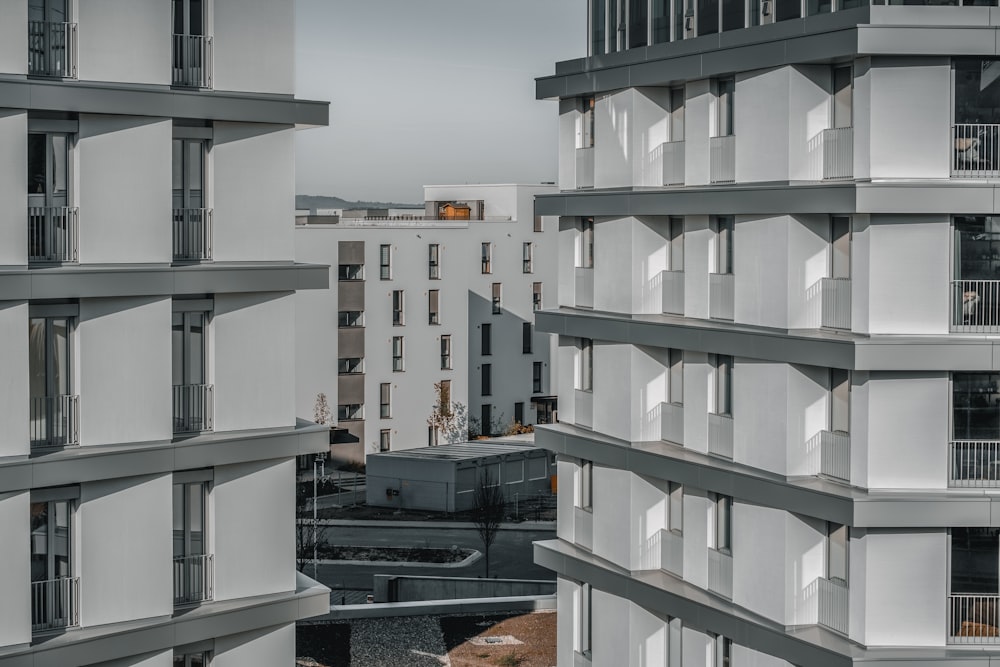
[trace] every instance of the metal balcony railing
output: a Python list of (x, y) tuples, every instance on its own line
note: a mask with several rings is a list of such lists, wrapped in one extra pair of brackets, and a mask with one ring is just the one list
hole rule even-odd
[(817, 579), (818, 611), (818, 620), (819, 624), (843, 634), (848, 634), (848, 588), (845, 582), (821, 577)]
[(180, 605), (192, 604), (213, 599), (214, 591), (214, 563), (213, 556), (208, 554), (180, 556), (173, 558), (173, 577), (174, 605)]
[(717, 273), (709, 273), (709, 317), (715, 319), (734, 320), (734, 313), (735, 279), (732, 273), (721, 274)]
[(213, 56), (211, 36), (174, 34), (172, 38), (172, 84), (178, 86), (200, 88), (212, 88), (212, 64)]
[(173, 429), (175, 433), (189, 433), (210, 431), (214, 430), (214, 385), (202, 384), (192, 385), (173, 385)]
[(735, 150), (736, 140), (735, 135), (710, 137), (710, 182), (714, 184), (735, 183)]
[(964, 440), (958, 440), (950, 442), (949, 468), (949, 487), (1000, 487), (1000, 441)]
[(575, 267), (575, 306), (583, 308), (593, 308), (594, 298), (594, 269), (591, 267)]
[(850, 435), (844, 432), (836, 432), (824, 430), (817, 434), (819, 449), (819, 470), (821, 474), (844, 481), (850, 481)]
[(662, 184), (666, 186), (677, 185), (684, 185), (685, 181), (685, 141), (680, 141), (666, 142), (662, 144), (662, 163), (663, 171)]
[(44, 76), (66, 78), (77, 78), (77, 24), (64, 22), (28, 21), (28, 74), (32, 76)]
[(951, 331), (975, 333), (991, 333), (1000, 332), (1000, 280), (952, 280), (951, 307), (952, 312)]
[(732, 599), (733, 581), (733, 566), (732, 555), (709, 547), (708, 552), (708, 590), (728, 599)]
[(708, 452), (729, 459), (733, 459), (733, 419), (731, 415), (708, 413)]
[(684, 426), (684, 407), (682, 404), (668, 403), (664, 402), (660, 404), (661, 410), (661, 439), (678, 444), (683, 444)]
[(661, 271), (662, 299), (662, 312), (672, 314), (684, 315), (684, 293), (685, 277), (683, 271)]
[(822, 134), (823, 148), (823, 180), (841, 180), (853, 178), (853, 127), (827, 128)]
[(850, 278), (821, 278), (821, 286), (822, 302), (821, 323), (822, 327), (847, 330), (851, 330), (851, 292), (852, 284)]
[(948, 598), (948, 644), (1000, 644), (1000, 614), (997, 609), (1000, 604), (1000, 596), (994, 595), (960, 594), (950, 594)]
[(576, 181), (575, 185), (577, 189), (590, 188), (594, 187), (594, 147), (576, 148)]
[(32, 263), (74, 263), (78, 261), (78, 209), (74, 207), (59, 207), (28, 207), (28, 261)]
[(660, 544), (661, 548), (660, 563), (660, 568), (679, 577), (683, 576), (683, 550), (684, 546), (682, 534), (673, 530), (662, 529), (660, 532)]
[(574, 507), (574, 539), (577, 544), (589, 550), (593, 549), (593, 515), (591, 511), (580, 507)]
[(36, 632), (75, 626), (79, 624), (79, 577), (61, 577), (48, 580), (31, 582), (31, 631)]
[(212, 260), (212, 209), (198, 208), (182, 208), (172, 210), (173, 224), (173, 260), (188, 261)]
[(953, 156), (950, 175), (955, 178), (992, 178), (1000, 176), (1000, 124), (957, 124), (952, 127)]
[(30, 442), (32, 447), (47, 447), (79, 445), (79, 395), (58, 395), (45, 397), (31, 397), (30, 402), (30, 413), (29, 418)]

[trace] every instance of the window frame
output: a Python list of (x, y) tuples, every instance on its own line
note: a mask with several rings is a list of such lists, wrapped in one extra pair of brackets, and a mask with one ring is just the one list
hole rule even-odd
[(428, 290), (428, 325), (441, 325), (440, 310), (440, 290), (436, 289)]
[(428, 245), (428, 280), (441, 280), (441, 255), (440, 244), (434, 243)]
[(498, 315), (502, 314), (502, 283), (492, 283), (491, 294), (492, 315)]
[(392, 248), (391, 244), (380, 244), (379, 249), (379, 262), (380, 280), (392, 280)]
[(391, 383), (386, 382), (379, 384), (380, 412), (380, 419), (388, 419), (392, 418), (392, 409), (391, 405), (392, 401), (392, 388)]
[(452, 357), (451, 334), (440, 336), (440, 347), (441, 363), (440, 370), (452, 370)]
[(481, 242), (481, 274), (485, 275), (492, 274), (493, 242)]
[(405, 326), (405, 297), (404, 290), (401, 289), (392, 291), (392, 326)]
[(522, 273), (527, 274), (533, 273), (533, 266), (534, 244), (533, 242), (522, 242)]
[(405, 345), (403, 336), (392, 336), (392, 362), (393, 372), (405, 372)]

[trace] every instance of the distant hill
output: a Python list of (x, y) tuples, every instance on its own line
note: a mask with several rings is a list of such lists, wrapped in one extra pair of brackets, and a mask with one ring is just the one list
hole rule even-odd
[(423, 210), (424, 204), (360, 201), (350, 201), (334, 196), (304, 195), (296, 195), (296, 209), (347, 209), (370, 208), (411, 208)]

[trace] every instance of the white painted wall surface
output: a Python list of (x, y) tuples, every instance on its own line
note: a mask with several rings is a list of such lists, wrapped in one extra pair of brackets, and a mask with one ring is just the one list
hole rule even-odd
[(0, 494), (0, 533), (5, 537), (0, 542), (0, 561), (5, 565), (0, 571), (0, 589), (4, 601), (0, 608), (0, 646), (26, 644), (31, 641), (30, 549), (30, 493), (26, 491)]
[(153, 475), (105, 480), (81, 484), (77, 523), (79, 531), (80, 621), (84, 627), (168, 615), (173, 612), (172, 519), (172, 476), (168, 474)]
[(629, 601), (595, 588), (592, 592), (592, 665), (613, 665), (622, 664), (623, 659), (628, 660), (629, 645), (622, 646), (623, 641), (628, 642), (630, 627)]
[(633, 474), (630, 474), (630, 493), (631, 511), (629, 515), (630, 527), (630, 570), (656, 570), (661, 568), (660, 550), (661, 552), (660, 530), (668, 528), (668, 486), (665, 481)]
[(668, 401), (668, 388), (669, 352), (665, 347), (629, 346), (630, 406), (630, 431), (628, 439), (632, 441), (655, 441), (661, 439), (661, 404)]
[(683, 524), (684, 538), (683, 548), (684, 570), (684, 580), (696, 586), (707, 589), (708, 573), (707, 547), (712, 528), (712, 503), (703, 490), (686, 486), (684, 492)]
[(710, 172), (709, 158), (710, 154), (710, 109), (712, 105), (712, 98), (709, 79), (695, 81), (688, 81), (685, 87), (686, 94), (685, 111), (685, 182), (687, 186), (708, 184)]
[(216, 294), (210, 335), (211, 351), (209, 357), (215, 391), (215, 431), (222, 431), (295, 425), (294, 391), (295, 350), (288, 343), (294, 339), (294, 295), (289, 293)]
[(854, 138), (854, 175), (856, 179), (869, 179), (872, 173), (871, 163), (872, 109), (872, 86), (871, 57), (863, 57), (855, 59), (854, 72), (853, 110)]
[(858, 592), (866, 597), (866, 623), (864, 640), (867, 646), (941, 646), (945, 644), (948, 573), (948, 538), (945, 529), (911, 530), (905, 532), (869, 530), (864, 538), (866, 557), (866, 587)]
[[(169, 119), (81, 114), (79, 120), (78, 165), (80, 244), (80, 262), (85, 264), (108, 263), (169, 263), (172, 259), (171, 184), (171, 156), (172, 123)], [(119, 53), (123, 53), (121, 44), (109, 38), (109, 44)], [(121, 10), (121, 16), (130, 16), (132, 11)]]
[(859, 214), (852, 217), (851, 262), (852, 286), (851, 315), (852, 331), (860, 333), (871, 333), (871, 298), (869, 292), (873, 279), (873, 265), (872, 251), (873, 237), (870, 216)]
[(581, 115), (578, 108), (579, 104), (576, 99), (559, 100), (558, 139), (558, 186), (560, 190), (571, 190), (576, 188), (576, 154), (578, 125)]
[(629, 602), (629, 627), (630, 633), (629, 664), (638, 667), (663, 667), (667, 660), (667, 624), (663, 619), (649, 612), (637, 604)]
[(633, 154), (629, 128), (633, 122), (634, 104), (634, 93), (631, 89), (598, 96), (595, 103), (594, 136), (594, 188), (621, 187), (631, 185)]
[(948, 485), (949, 463), (950, 417), (948, 410), (950, 403), (950, 383), (948, 373), (911, 373), (873, 372), (869, 375), (867, 397), (868, 430), (867, 434), (868, 478), (862, 483), (869, 488), (926, 489), (946, 489)]
[(829, 258), (829, 240), (830, 218), (824, 215), (798, 215), (789, 218), (787, 246), (787, 327), (791, 329), (806, 328), (817, 328), (821, 327), (822, 305), (819, 280), (830, 275)]
[(788, 300), (786, 287), (788, 279), (788, 228), (790, 224), (787, 216), (764, 217), (752, 216), (737, 216), (734, 235), (735, 321), (748, 324), (783, 328), (787, 326)]
[(93, 81), (169, 85), (171, 81), (171, 5), (157, 0), (85, 0), (72, 3), (77, 7), (79, 65), (78, 72), (80, 80)]
[(575, 602), (580, 586), (575, 582), (562, 577), (557, 577), (557, 607), (559, 611), (556, 621), (556, 650), (558, 667), (574, 667), (574, 645), (576, 629), (576, 607)]
[(733, 603), (779, 623), (785, 623), (788, 591), (787, 567), (778, 567), (774, 564), (784, 563), (786, 547), (786, 519), (784, 511), (739, 502), (733, 505)]
[(632, 237), (634, 218), (599, 218), (595, 220), (594, 233), (594, 309), (620, 313), (630, 313), (632, 309), (633, 293), (633, 276), (635, 269), (632, 263)]
[(708, 363), (707, 353), (686, 350), (683, 354), (684, 414), (684, 446), (707, 454), (708, 422), (708, 414), (714, 386), (712, 382), (712, 370)]
[(0, 306), (0, 337), (5, 343), (0, 349), (0, 368), (5, 369), (0, 378), (0, 423), (9, 425), (0, 441), (0, 456), (28, 455), (29, 451), (29, 372), (28, 349), (28, 306), (26, 302), (3, 302)]
[(637, 186), (659, 187), (663, 185), (663, 160), (661, 146), (667, 140), (669, 122), (668, 115), (670, 90), (664, 87), (632, 88), (633, 101), (633, 113), (628, 127), (632, 146), (632, 185)]
[(558, 538), (570, 543), (575, 543), (575, 530), (574, 510), (577, 491), (576, 486), (576, 474), (580, 466), (574, 461), (565, 460), (560, 456), (557, 462), (557, 470), (559, 489), (557, 496), (557, 534)]
[[(788, 181), (810, 181), (821, 180), (823, 173), (823, 160), (822, 137), (823, 130), (830, 127), (830, 89), (831, 67), (822, 65), (800, 65), (783, 68), (788, 76), (788, 130)], [(755, 109), (751, 109), (756, 121), (771, 124), (774, 120), (760, 116)], [(770, 154), (765, 146), (757, 157)], [(737, 105), (743, 104), (743, 100), (738, 100)]]
[[(667, 248), (668, 218), (659, 216), (633, 217), (630, 253), (632, 293), (630, 312), (638, 314), (659, 314), (663, 312), (661, 273), (668, 268), (668, 252)], [(620, 271), (623, 259), (619, 257), (616, 264)], [(606, 272), (600, 275), (602, 280)]]
[(213, 0), (213, 76), (215, 90), (289, 94), (294, 94), (295, 0)]
[(735, 168), (736, 182), (771, 181), (789, 180), (789, 130), (790, 114), (789, 67), (781, 67), (769, 70), (759, 70), (738, 74), (736, 78), (735, 109), (735, 133), (736, 137)]
[(734, 361), (733, 382), (733, 461), (779, 474), (786, 474), (786, 454), (788, 407), (791, 400), (788, 384), (788, 366), (783, 363), (773, 363), (739, 357)]
[(294, 129), (288, 125), (215, 122), (214, 139), (211, 152), (212, 174), (208, 197), (213, 206), (214, 260), (219, 261), (291, 261), (293, 257), (294, 165)]
[[(306, 419), (313, 420), (316, 397), (320, 393), (325, 393), (331, 413), (331, 422), (335, 420), (338, 390), (337, 373), (337, 361), (338, 351), (335, 339), (331, 341), (338, 329), (337, 286), (338, 271), (335, 247), (333, 256), (324, 256), (317, 260), (306, 260), (302, 254), (300, 261), (311, 261), (331, 265), (329, 271), (329, 290), (300, 290), (294, 295), (295, 317), (295, 416)], [(297, 254), (301, 253), (313, 236), (302, 233), (296, 235)]]
[(732, 661), (733, 667), (793, 667), (790, 663), (765, 653), (759, 652), (741, 645), (734, 643), (732, 647)]
[[(27, 263), (28, 226), (27, 221), (27, 178), (26, 174), (27, 136), (27, 114), (23, 111), (0, 109), (0, 216), (5, 222), (0, 228), (0, 265), (23, 265)], [(26, 35), (26, 18), (16, 26), (22, 35)], [(21, 62), (26, 60), (23, 55), (27, 48), (25, 43), (21, 52)], [(6, 32), (9, 28), (5, 22), (0, 31)], [(0, 36), (0, 49), (4, 48), (4, 39)], [(0, 71), (6, 71), (0, 64)]]
[[(294, 488), (295, 462), (290, 459), (277, 461), (258, 461), (216, 467), (212, 497), (214, 520), (211, 527), (215, 546), (215, 600), (226, 600), (265, 594), (291, 591), (295, 589), (295, 525), (290, 519), (294, 515)], [(261, 489), (268, 489), (269, 493), (261, 493)]]
[(786, 475), (813, 475), (819, 472), (820, 465), (819, 450), (808, 444), (819, 432), (829, 428), (829, 369), (815, 366), (787, 365), (787, 409), (785, 417), (777, 417), (779, 424), (784, 423), (787, 443)]
[(689, 627), (683, 627), (682, 634), (682, 667), (715, 667), (714, 662), (715, 653), (714, 648), (714, 639), (707, 634)]
[(574, 392), (574, 365), (576, 361), (576, 337), (559, 336), (558, 359), (559, 368), (564, 369), (556, 378), (559, 410), (559, 420), (568, 423), (576, 423)]
[[(559, 231), (557, 243), (558, 277), (558, 306), (567, 306), (572, 307), (576, 306), (575, 283), (575, 274), (578, 218), (574, 217), (560, 217), (558, 221)], [(544, 304), (547, 309), (552, 305)]]
[(80, 314), (76, 334), (78, 358), (76, 387), (80, 396), (80, 435), (82, 446), (164, 440), (172, 438), (171, 311), (171, 299), (159, 297), (123, 297), (80, 300)]
[(219, 637), (215, 638), (215, 648), (211, 663), (212, 667), (260, 667), (290, 664), (295, 660), (295, 623), (287, 623), (279, 626)]
[(786, 623), (792, 625), (815, 624), (818, 618), (817, 578), (826, 576), (826, 522), (809, 517), (788, 512), (783, 512), (786, 528), (785, 553), (779, 562), (784, 562)]
[(631, 481), (629, 472), (599, 465), (593, 465), (593, 554), (626, 569), (631, 569), (630, 546), (630, 522), (621, 520), (632, 511), (629, 490)]
[(631, 346), (627, 344), (618, 344), (595, 342), (593, 349), (593, 430), (624, 440), (631, 440), (632, 420), (622, 416), (632, 416), (632, 407)]
[(4, 15), (5, 19), (0, 27), (0, 72), (6, 74), (27, 75), (28, 53), (27, 21), (28, 19), (27, 2), (18, 0), (4, 4)]
[(869, 404), (869, 373), (862, 371), (854, 371), (851, 376), (851, 404), (850, 408), (851, 446), (851, 478), (856, 484), (866, 485), (869, 473), (869, 435), (870, 425)]
[[(712, 253), (714, 234), (709, 226), (709, 217), (705, 215), (685, 216), (684, 231), (684, 313), (686, 317), (709, 319), (709, 272), (714, 265)], [(740, 257), (740, 251), (736, 249), (735, 257)], [(739, 239), (735, 238), (737, 244)]]

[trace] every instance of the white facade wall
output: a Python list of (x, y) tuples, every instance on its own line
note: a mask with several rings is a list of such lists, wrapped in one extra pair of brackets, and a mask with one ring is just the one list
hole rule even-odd
[(215, 649), (212, 661), (212, 667), (239, 667), (246, 664), (282, 664), (295, 650), (295, 624), (286, 624), (281, 626), (226, 636), (215, 640)]
[[(0, 364), (5, 370), (0, 381), (0, 423), (17, 424), (28, 424), (30, 416), (28, 394), (29, 373), (28, 350), (28, 306), (26, 302), (6, 302), (0, 308), (0, 340), (8, 341), (0, 348)], [(29, 446), (27, 429), (9, 429), (0, 440), (0, 450), (3, 456), (21, 456), (29, 454)]]
[[(0, 228), (0, 265), (23, 265), (27, 263), (27, 206), (25, 194), (27, 190), (27, 179), (23, 156), (27, 154), (27, 115), (24, 111), (2, 109), (0, 113), (0, 214), (6, 222)], [(22, 54), (26, 49), (25, 43), (17, 53)], [(7, 69), (0, 62), (0, 71), (12, 71)], [(18, 30), (20, 36), (24, 39), (23, 30)], [(26, 22), (26, 16), (23, 23), (18, 24), (18, 28)], [(0, 42), (5, 42), (5, 38), (0, 38)]]
[(286, 46), (294, 40), (295, 3), (291, 0), (213, 0), (211, 4), (213, 9), (214, 85), (215, 90), (236, 90), (290, 95), (294, 93), (294, 51)]
[(0, 606), (0, 645), (7, 646), (31, 642), (30, 562), (26, 556), (30, 549), (30, 492), (23, 491), (0, 494), (0, 526), (6, 538), (0, 542), (0, 556), (5, 564), (0, 574), (0, 588), (6, 602)]
[(79, 79), (91, 81), (112, 81), (124, 83), (167, 85), (171, 84), (171, 4), (150, 0), (78, 0), (68, 4), (76, 10), (73, 20), (78, 23)]

